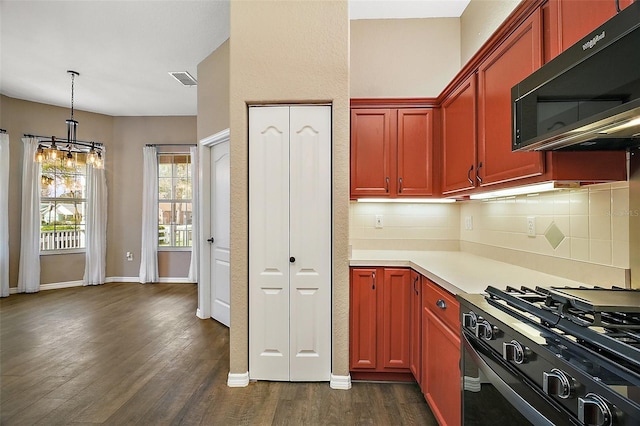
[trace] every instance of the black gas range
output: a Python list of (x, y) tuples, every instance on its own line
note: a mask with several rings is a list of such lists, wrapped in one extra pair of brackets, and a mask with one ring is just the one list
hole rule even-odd
[(488, 286), (485, 294), (475, 295), (459, 294), (462, 327), (463, 425), (512, 425), (516, 424), (555, 425), (640, 425), (640, 291), (616, 288), (508, 288), (503, 290)]

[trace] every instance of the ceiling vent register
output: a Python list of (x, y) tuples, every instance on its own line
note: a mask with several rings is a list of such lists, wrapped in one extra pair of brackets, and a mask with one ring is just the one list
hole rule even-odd
[(189, 73), (185, 71), (180, 71), (182, 72), (170, 72), (168, 73), (184, 86), (189, 86), (189, 87), (198, 85), (197, 84), (197, 82), (194, 77), (189, 74)]

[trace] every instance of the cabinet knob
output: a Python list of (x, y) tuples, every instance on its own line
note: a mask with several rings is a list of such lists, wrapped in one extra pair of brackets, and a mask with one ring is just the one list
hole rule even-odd
[(295, 257), (291, 256), (289, 260), (291, 262), (289, 263), (294, 263), (296, 261)]
[(582, 424), (609, 426), (613, 424), (613, 418), (611, 410), (608, 403), (603, 398), (596, 394), (592, 393), (587, 393), (584, 398), (578, 398), (578, 417)]
[(441, 309), (446, 309), (447, 305), (445, 301), (442, 299), (438, 299), (435, 304), (436, 304), (437, 307)]
[(554, 367), (550, 372), (543, 372), (543, 391), (548, 395), (555, 395), (562, 399), (567, 399), (572, 396), (575, 389), (575, 382), (566, 373)]
[(522, 345), (516, 340), (511, 340), (511, 342), (503, 342), (503, 358), (507, 361), (512, 361), (518, 364), (522, 364), (528, 361), (528, 357), (531, 353), (531, 350), (527, 347)]

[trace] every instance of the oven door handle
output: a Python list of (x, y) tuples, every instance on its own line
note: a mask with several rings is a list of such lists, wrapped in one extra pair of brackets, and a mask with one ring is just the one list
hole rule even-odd
[(552, 422), (539, 412), (517, 393), (504, 381), (494, 371), (482, 358), (473, 347), (465, 333), (463, 331), (462, 335), (463, 339), (463, 343), (467, 351), (477, 366), (491, 383), (503, 396), (508, 402), (512, 405), (532, 423), (538, 425), (545, 425), (554, 426), (554, 423)]

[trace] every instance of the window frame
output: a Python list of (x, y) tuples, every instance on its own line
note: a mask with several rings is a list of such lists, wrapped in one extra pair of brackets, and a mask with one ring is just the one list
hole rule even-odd
[[(43, 178), (46, 176), (42, 166), (51, 159), (40, 164), (39, 176), (40, 186), (40, 198), (39, 203), (41, 212), (44, 203), (65, 204), (64, 200), (72, 200), (72, 204), (80, 204), (84, 205), (84, 209), (81, 222), (75, 225), (82, 225), (81, 232), (85, 233), (84, 240), (84, 245), (80, 247), (67, 248), (43, 249), (42, 244), (43, 222), (41, 217), (39, 228), (39, 255), (44, 256), (74, 254), (86, 254), (86, 221), (87, 197), (87, 183), (88, 165), (84, 158), (82, 162), (84, 169), (84, 173), (74, 173), (76, 183), (78, 175), (82, 177), (82, 191), (83, 197), (75, 197), (71, 198), (59, 197), (43, 196), (42, 193)], [(56, 164), (53, 177), (54, 181), (59, 172), (59, 166)], [(64, 159), (62, 151), (57, 154), (63, 158), (58, 158), (54, 161), (61, 163)], [(80, 155), (76, 154), (76, 163)]]
[[(157, 149), (157, 170), (158, 190), (157, 197), (158, 237), (157, 252), (191, 252), (193, 249), (193, 207), (194, 203), (193, 184), (194, 177), (192, 171), (193, 160), (188, 145), (184, 151), (176, 146), (172, 146), (164, 149)], [(169, 204), (173, 206), (178, 203), (186, 203), (191, 205), (191, 223), (188, 231), (191, 232), (191, 244), (187, 246), (161, 245), (159, 236), (161, 223), (160, 222), (160, 204)], [(187, 199), (182, 198), (180, 199), (175, 198), (165, 199), (160, 198), (160, 180), (168, 178), (160, 174), (160, 156), (183, 156), (188, 157), (188, 161), (187, 178), (190, 184), (191, 197)], [(172, 169), (172, 181), (178, 178), (174, 175)], [(172, 193), (174, 188), (172, 183)]]

